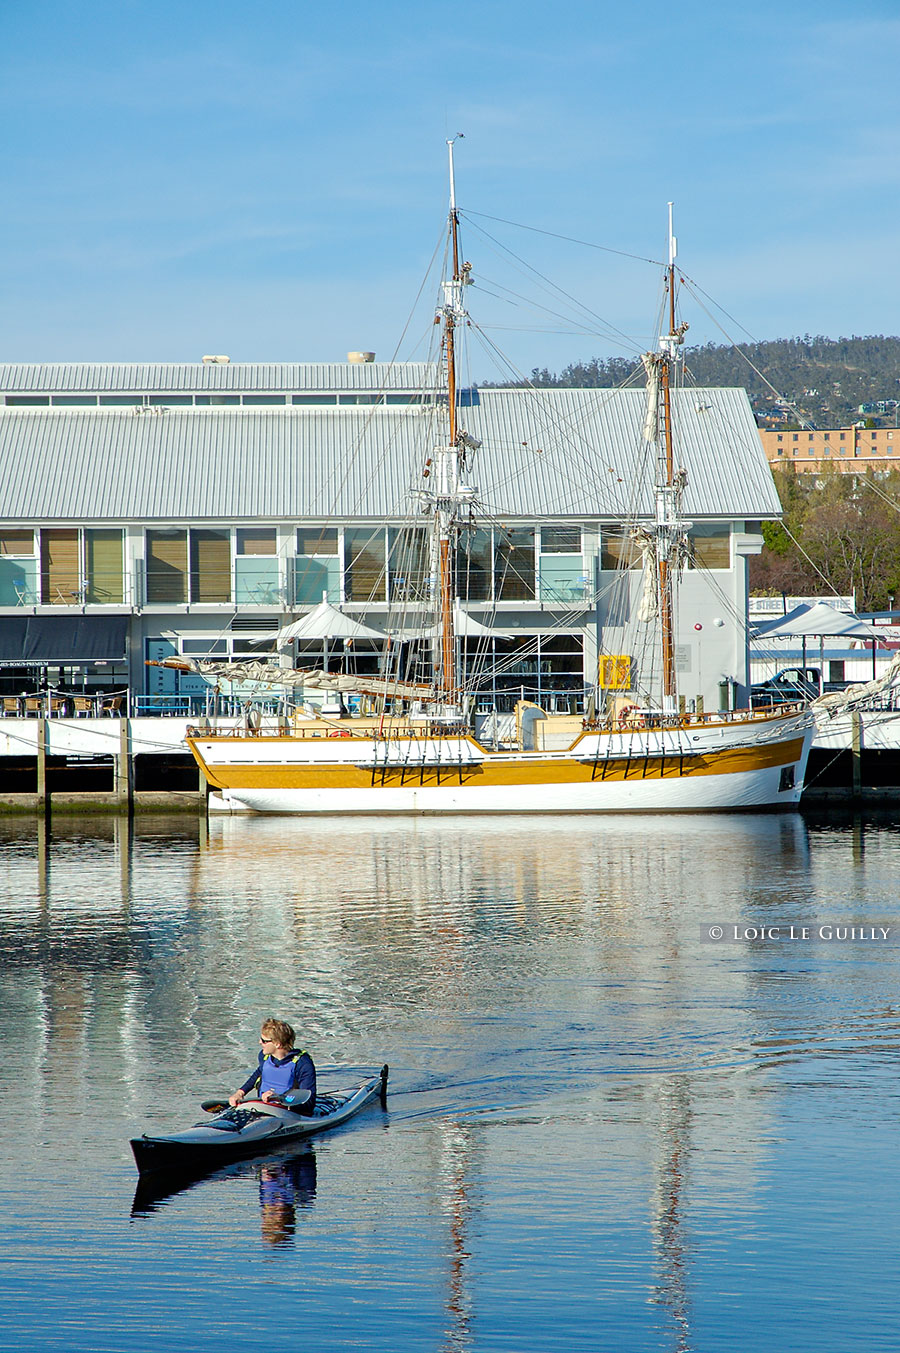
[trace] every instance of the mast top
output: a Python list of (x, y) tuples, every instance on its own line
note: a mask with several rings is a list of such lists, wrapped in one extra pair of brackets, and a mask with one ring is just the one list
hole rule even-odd
[(464, 133), (458, 132), (451, 138), (447, 139), (449, 166), (450, 213), (454, 215), (457, 209), (456, 204), (455, 181), (454, 158), (454, 145), (457, 140), (464, 139)]

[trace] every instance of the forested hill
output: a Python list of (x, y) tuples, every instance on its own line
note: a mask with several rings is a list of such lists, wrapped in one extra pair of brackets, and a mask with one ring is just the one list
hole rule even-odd
[[(685, 350), (686, 369), (691, 383), (700, 386), (738, 386), (746, 388), (759, 420), (792, 424), (798, 416), (819, 427), (848, 425), (861, 417), (859, 406), (900, 400), (900, 337), (869, 336), (833, 339), (805, 336), (735, 346), (710, 344)], [(630, 380), (642, 385), (643, 375), (633, 376), (639, 361), (623, 358), (573, 363), (557, 375), (545, 369), (535, 369), (530, 376), (534, 385), (546, 387), (614, 387)], [(892, 402), (888, 409), (866, 410), (877, 421), (895, 421), (896, 409)]]

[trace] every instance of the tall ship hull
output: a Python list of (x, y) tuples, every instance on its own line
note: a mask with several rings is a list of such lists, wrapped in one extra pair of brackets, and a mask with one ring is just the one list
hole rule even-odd
[(813, 731), (812, 718), (801, 713), (633, 730), (585, 730), (568, 750), (557, 752), (488, 751), (471, 736), (398, 735), (382, 740), (346, 729), (340, 737), (190, 736), (189, 744), (213, 791), (211, 807), (220, 811), (311, 815), (375, 813), (397, 815), (699, 812), (793, 808), (799, 800)]

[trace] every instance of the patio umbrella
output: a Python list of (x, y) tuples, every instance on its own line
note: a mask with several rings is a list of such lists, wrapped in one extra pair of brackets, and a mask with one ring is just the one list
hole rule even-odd
[(323, 599), (313, 611), (279, 630), (276, 637), (277, 648), (281, 649), (294, 639), (309, 640), (336, 638), (360, 638), (383, 640), (387, 637), (385, 633), (352, 618)]
[[(802, 604), (783, 616), (754, 627), (753, 638), (802, 637), (803, 666), (806, 666), (806, 643), (808, 636), (818, 637), (820, 641), (820, 683), (822, 679), (822, 668), (824, 660), (824, 637), (829, 636), (862, 637), (875, 641), (880, 637), (877, 629), (853, 613), (843, 612), (825, 602)], [(872, 669), (874, 678), (876, 666), (876, 643), (872, 643)]]

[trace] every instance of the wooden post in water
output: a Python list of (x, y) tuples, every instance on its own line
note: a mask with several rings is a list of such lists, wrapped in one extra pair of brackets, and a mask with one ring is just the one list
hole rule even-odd
[(41, 811), (46, 812), (49, 806), (49, 795), (47, 789), (47, 719), (42, 715), (37, 721), (37, 794), (38, 806)]
[(862, 786), (861, 765), (862, 735), (862, 727), (861, 714), (859, 710), (851, 712), (851, 759), (852, 781), (852, 795), (856, 799), (861, 797)]
[(131, 752), (130, 723), (127, 715), (119, 719), (119, 753), (114, 759), (115, 789), (115, 797), (118, 805), (124, 808), (130, 813), (133, 809), (133, 774)]

